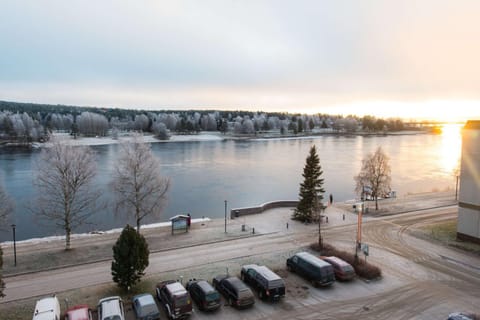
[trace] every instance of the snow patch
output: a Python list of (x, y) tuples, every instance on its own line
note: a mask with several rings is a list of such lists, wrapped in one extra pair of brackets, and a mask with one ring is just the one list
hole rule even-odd
[[(34, 238), (26, 240), (16, 241), (16, 244), (37, 244), (65, 240), (65, 235), (60, 236), (54, 236), (39, 238)], [(96, 235), (121, 233), (124, 228), (118, 228), (104, 231), (93, 231), (88, 233), (74, 234), (70, 235), (72, 240), (77, 239), (95, 236)], [(144, 225), (141, 225), (141, 229), (150, 229), (171, 226), (171, 222), (170, 221), (166, 222), (163, 222)], [(191, 224), (207, 222), (212, 220), (206, 216), (205, 218), (201, 218), (191, 219)], [(13, 241), (6, 241), (0, 244), (7, 246), (13, 245)]]

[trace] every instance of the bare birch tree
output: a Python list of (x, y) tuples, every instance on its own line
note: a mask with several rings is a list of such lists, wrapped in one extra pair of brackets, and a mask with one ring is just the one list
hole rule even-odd
[(71, 249), (71, 234), (74, 229), (83, 224), (94, 214), (101, 192), (93, 186), (93, 180), (96, 174), (95, 156), (93, 150), (88, 147), (67, 145), (59, 142), (53, 142), (52, 146), (43, 150), (38, 164), (34, 182), (38, 195), (34, 203), (32, 210), (45, 219), (50, 220), (65, 231), (66, 237), (66, 250)]
[(378, 197), (386, 194), (391, 191), (391, 170), (388, 156), (383, 151), (381, 147), (378, 147), (375, 153), (368, 155), (362, 162), (362, 167), (359, 175), (354, 177), (356, 184), (356, 192), (364, 198), (365, 188), (368, 188), (371, 195), (375, 202), (376, 211), (378, 208)]
[(137, 232), (140, 233), (140, 224), (143, 218), (150, 215), (159, 215), (166, 200), (166, 194), (169, 188), (169, 179), (161, 176), (160, 171), (160, 161), (152, 154), (150, 144), (144, 143), (143, 138), (137, 134), (131, 142), (128, 141), (121, 144), (121, 154), (114, 175), (112, 186), (115, 195), (116, 207), (117, 212), (121, 211), (125, 212), (129, 215), (133, 214), (136, 221)]
[(13, 202), (10, 197), (6, 192), (1, 184), (0, 185), (0, 229), (1, 229), (6, 221), (6, 219), (10, 212), (14, 210)]
[[(2, 185), (0, 183), (0, 229), (3, 228), (3, 227), (7, 220), (7, 217), (9, 214), (13, 209), (13, 203), (11, 199), (5, 191)], [(5, 296), (3, 292), (5, 288), (5, 284), (3, 280), (2, 270), (3, 266), (3, 252), (1, 246), (0, 248), (0, 298), (4, 297)]]

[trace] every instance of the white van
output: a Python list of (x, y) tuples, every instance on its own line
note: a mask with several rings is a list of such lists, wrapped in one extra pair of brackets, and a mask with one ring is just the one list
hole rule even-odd
[(50, 297), (43, 298), (37, 301), (36, 304), (34, 314), (32, 320), (61, 320), (60, 315), (61, 313), (59, 301), (55, 295)]

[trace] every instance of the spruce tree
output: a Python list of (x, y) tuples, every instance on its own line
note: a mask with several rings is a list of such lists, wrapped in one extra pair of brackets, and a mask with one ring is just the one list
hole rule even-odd
[(323, 172), (321, 169), (319, 157), (317, 153), (315, 145), (310, 148), (309, 156), (306, 159), (306, 163), (303, 172), (304, 181), (300, 185), (299, 198), (299, 202), (294, 212), (292, 219), (304, 222), (311, 222), (319, 208), (323, 199), (324, 188), (322, 188), (324, 180), (321, 176)]
[(143, 272), (149, 263), (149, 252), (148, 245), (144, 237), (128, 224), (123, 230), (121, 234), (113, 248), (113, 259), (111, 269), (112, 271), (113, 281), (117, 283), (119, 287), (127, 291), (138, 282), (144, 274)]

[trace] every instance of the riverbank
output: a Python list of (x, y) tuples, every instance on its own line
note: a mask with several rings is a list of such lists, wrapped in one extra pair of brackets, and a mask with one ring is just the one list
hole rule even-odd
[[(204, 244), (220, 242), (247, 237), (254, 237), (260, 235), (304, 230), (307, 233), (319, 227), (314, 224), (304, 224), (291, 220), (292, 208), (275, 208), (267, 210), (262, 213), (245, 216), (233, 219), (193, 219), (191, 229), (186, 233), (171, 234), (171, 227), (169, 223), (164, 223), (142, 227), (142, 234), (146, 237), (151, 253)], [(72, 235), (72, 250), (68, 251), (64, 250), (65, 241), (63, 236), (27, 240), (16, 243), (17, 261), (17, 266), (14, 266), (14, 256), (13, 245), (11, 241), (1, 243), (4, 254), (3, 274), (7, 277), (16, 274), (34, 272), (74, 265), (110, 260), (112, 256), (112, 247), (119, 235), (121, 228), (100, 233)], [(453, 192), (437, 192), (408, 195), (400, 199), (390, 199), (380, 204), (383, 213), (392, 214), (445, 206), (456, 204)], [(357, 223), (357, 216), (348, 203), (336, 203), (326, 209), (325, 214), (328, 218), (328, 227), (338, 225), (353, 224)], [(365, 220), (369, 218), (379, 214), (365, 215)]]
[[(364, 131), (348, 132), (329, 130), (315, 130), (315, 131), (293, 134), (292, 133), (282, 134), (278, 132), (263, 132), (252, 134), (235, 134), (228, 132), (225, 134), (218, 132), (200, 132), (196, 134), (172, 134), (168, 140), (160, 140), (153, 135), (148, 133), (143, 135), (144, 142), (149, 143), (193, 142), (198, 141), (244, 140), (298, 139), (306, 139), (321, 136), (366, 136), (411, 135), (425, 134), (429, 132), (422, 130), (414, 130), (383, 132), (368, 132)], [(71, 145), (82, 146), (88, 145), (91, 146), (117, 144), (124, 141), (132, 140), (133, 133), (123, 133), (115, 138), (108, 136), (85, 137), (79, 136), (75, 137), (68, 133), (62, 132), (55, 132), (50, 135), (57, 141), (61, 141)], [(33, 149), (50, 146), (50, 142), (41, 143), (39, 142), (27, 143), (11, 142), (0, 143), (0, 148), (5, 149)]]

